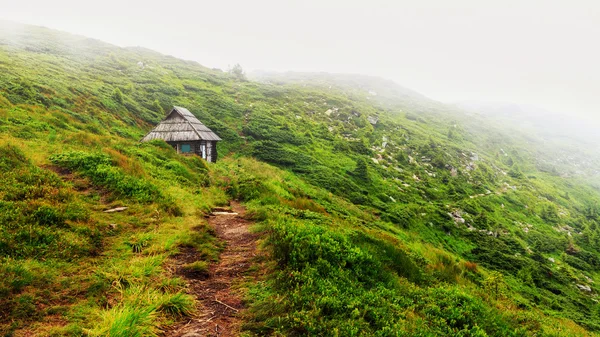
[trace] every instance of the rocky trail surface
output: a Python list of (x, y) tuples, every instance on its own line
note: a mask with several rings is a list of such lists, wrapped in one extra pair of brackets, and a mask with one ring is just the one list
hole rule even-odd
[(239, 315), (244, 308), (240, 291), (234, 287), (241, 282), (247, 276), (252, 260), (256, 255), (256, 245), (257, 235), (250, 232), (249, 227), (252, 223), (244, 218), (245, 208), (236, 202), (231, 201), (231, 209), (215, 209), (208, 218), (209, 225), (215, 229), (218, 238), (225, 243), (225, 247), (219, 257), (219, 261), (210, 265), (208, 273), (198, 275), (181, 272), (183, 265), (202, 259), (194, 249), (184, 250), (176, 258), (176, 272), (184, 276), (188, 284), (188, 292), (198, 299), (198, 312), (191, 318), (166, 331), (162, 336), (169, 337), (204, 337), (208, 336), (229, 337), (239, 335), (241, 321)]

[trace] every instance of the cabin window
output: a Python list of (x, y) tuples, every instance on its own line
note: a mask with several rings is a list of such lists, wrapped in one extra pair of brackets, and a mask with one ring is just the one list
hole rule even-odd
[(191, 148), (190, 144), (181, 144), (180, 147), (180, 152), (183, 153), (187, 153), (191, 152)]
[(201, 147), (201, 155), (203, 159), (206, 159), (206, 144), (202, 144)]

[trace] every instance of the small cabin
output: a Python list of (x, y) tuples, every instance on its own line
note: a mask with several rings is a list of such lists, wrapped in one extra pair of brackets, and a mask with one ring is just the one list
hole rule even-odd
[(140, 141), (144, 142), (156, 139), (162, 139), (172, 146), (179, 154), (196, 154), (210, 162), (216, 162), (217, 158), (217, 142), (222, 139), (201, 122), (186, 108), (174, 106), (163, 120)]

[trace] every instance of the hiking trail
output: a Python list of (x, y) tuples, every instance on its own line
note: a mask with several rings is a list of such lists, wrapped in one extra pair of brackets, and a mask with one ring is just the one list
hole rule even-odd
[[(231, 337), (239, 335), (241, 322), (239, 314), (244, 308), (241, 292), (233, 287), (242, 281), (246, 276), (253, 259), (256, 255), (256, 245), (257, 235), (250, 232), (249, 228), (252, 223), (244, 218), (245, 208), (235, 201), (231, 201), (231, 210), (220, 208), (215, 208), (208, 218), (209, 225), (215, 229), (217, 237), (225, 243), (225, 249), (220, 253), (219, 261), (211, 264), (207, 275), (200, 277), (178, 273), (183, 275), (188, 285), (188, 293), (196, 297), (198, 304), (197, 313), (193, 316), (165, 331), (163, 336), (168, 337)], [(188, 249), (182, 249), (181, 253), (175, 258), (176, 270), (180, 270), (182, 265), (202, 259), (193, 248)]]

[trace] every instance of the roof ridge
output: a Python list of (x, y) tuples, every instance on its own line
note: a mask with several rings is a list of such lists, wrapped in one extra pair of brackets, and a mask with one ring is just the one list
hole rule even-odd
[[(194, 131), (199, 138), (201, 139), (203, 138), (199, 131), (190, 120), (189, 118), (195, 118), (200, 124), (205, 125), (196, 118), (190, 111), (182, 107), (174, 106), (173, 105), (174, 110), (176, 110), (179, 114), (190, 126)], [(193, 116), (189, 116), (179, 109), (183, 109), (187, 111)]]
[(196, 134), (201, 140), (202, 138), (202, 137), (199, 132), (194, 125), (190, 121), (186, 119), (186, 121), (192, 128)]
[[(187, 121), (191, 123), (192, 122), (197, 122), (201, 124), (202, 125), (206, 125), (200, 121), (195, 115), (185, 108), (176, 106), (173, 106), (173, 109), (177, 111), (179, 114), (181, 116)], [(194, 121), (190, 121), (190, 117), (194, 119)], [(189, 112), (189, 116), (188, 114)]]

